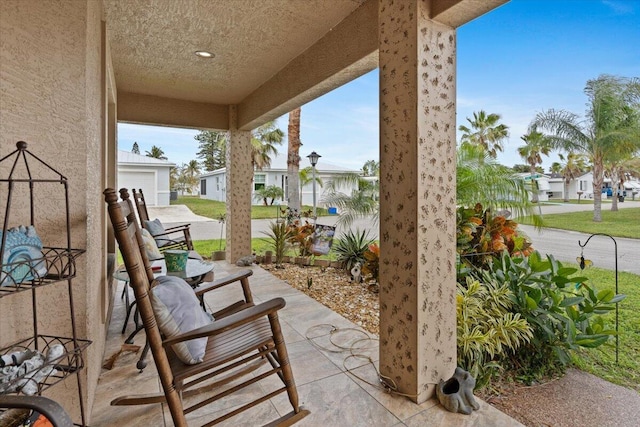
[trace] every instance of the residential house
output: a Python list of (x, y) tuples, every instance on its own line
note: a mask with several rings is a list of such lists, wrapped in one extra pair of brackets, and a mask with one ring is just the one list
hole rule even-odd
[[(270, 166), (254, 172), (252, 188), (252, 204), (257, 205), (264, 203), (257, 195), (255, 191), (268, 186), (275, 185), (282, 189), (286, 199), (275, 200), (275, 204), (287, 205), (286, 195), (288, 191), (287, 170), (287, 153), (282, 151), (272, 158)], [(226, 167), (200, 175), (200, 197), (207, 199), (219, 201), (226, 201)], [(316, 166), (316, 176), (322, 182), (316, 181), (316, 206), (321, 207), (326, 207), (322, 200), (326, 189), (325, 184), (337, 177), (349, 174), (357, 174), (361, 172), (326, 162), (323, 157)], [(311, 206), (313, 202), (313, 182), (307, 182), (300, 191), (301, 195), (301, 204)], [(347, 183), (337, 186), (336, 190), (345, 194), (350, 195), (357, 187), (356, 183)], [(300, 169), (308, 167), (301, 164)]]
[[(567, 191), (570, 199), (578, 199), (579, 197), (583, 199), (592, 199), (594, 194), (593, 183), (593, 172), (589, 171), (574, 179), (570, 180)], [(562, 200), (564, 197), (565, 186), (564, 188), (564, 178), (558, 176), (549, 179), (551, 189), (552, 197)], [(640, 191), (640, 181), (630, 176), (623, 184), (625, 194), (634, 198)], [(603, 199), (612, 198), (612, 184), (610, 178), (605, 177), (603, 181), (603, 188), (600, 190), (603, 194)]]
[(118, 150), (118, 183), (119, 187), (141, 189), (145, 196), (145, 202), (150, 206), (168, 206), (170, 203), (170, 169), (176, 165), (168, 161), (145, 156), (122, 150)]
[[(379, 371), (415, 402), (422, 403), (431, 397), (439, 380), (450, 377), (456, 365), (455, 171), (456, 135), (456, 29), (503, 4), (508, 0), (431, 0), (269, 1), (268, 5), (251, 1), (206, 1), (80, 0), (40, 1), (2, 0), (0, 8), (0, 157), (13, 150), (17, 141), (28, 141), (29, 149), (56, 167), (69, 179), (73, 243), (86, 251), (76, 260), (75, 313), (79, 335), (93, 341), (83, 358), (85, 368), (80, 376), (83, 399), (77, 399), (75, 378), (58, 387), (55, 397), (77, 421), (82, 407), (86, 416), (90, 415), (105, 350), (105, 337), (116, 289), (108, 279), (107, 265), (117, 251), (102, 192), (106, 187), (119, 188), (117, 122), (229, 131), (227, 154), (227, 259), (235, 261), (251, 251), (251, 185), (254, 175), (249, 154), (253, 129), (379, 67), (380, 137), (380, 332)], [(8, 346), (33, 332), (23, 319), (31, 317), (31, 292), (23, 292), (11, 298), (0, 298), (0, 347)], [(67, 334), (68, 304), (63, 294), (49, 287), (37, 303), (48, 308), (48, 318), (41, 321), (51, 335)], [(38, 204), (53, 219), (64, 215), (66, 208), (58, 198), (38, 195)], [(11, 218), (28, 218), (28, 195), (19, 195)], [(43, 240), (59, 238), (60, 229), (51, 220), (38, 229)], [(7, 191), (0, 191), (0, 206), (6, 206)], [(0, 175), (9, 175), (3, 164)]]
[(514, 174), (517, 178), (523, 180), (527, 186), (527, 189), (533, 197), (533, 192), (537, 192), (538, 200), (541, 201), (548, 201), (550, 196), (551, 189), (550, 184), (550, 178), (548, 175), (537, 173), (532, 174), (528, 172)]

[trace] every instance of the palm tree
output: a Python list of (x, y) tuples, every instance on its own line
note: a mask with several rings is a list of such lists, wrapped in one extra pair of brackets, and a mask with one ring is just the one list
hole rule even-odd
[[(328, 182), (322, 201), (325, 205), (337, 207), (340, 214), (335, 225), (339, 225), (349, 226), (356, 218), (372, 216), (374, 223), (378, 223), (379, 213), (379, 180), (368, 180), (356, 173), (352, 173), (337, 177)], [(353, 191), (350, 196), (340, 191), (340, 187), (345, 184), (358, 184), (358, 189)]]
[(576, 114), (562, 110), (548, 110), (537, 114), (533, 124), (549, 133), (555, 147), (571, 151), (578, 151), (587, 155), (591, 161), (593, 173), (594, 207), (593, 222), (601, 222), (601, 193), (604, 177), (604, 163), (610, 153), (634, 152), (640, 142), (640, 80), (636, 78), (632, 79), (603, 75), (586, 83), (585, 92), (589, 99), (587, 114), (585, 120), (580, 120)]
[(193, 188), (197, 185), (198, 181), (197, 177), (200, 173), (200, 163), (196, 160), (191, 160), (190, 162), (183, 166), (181, 172), (186, 189), (191, 195)]
[(561, 153), (558, 155), (562, 163), (555, 162), (559, 167), (559, 172), (563, 177), (564, 184), (563, 195), (564, 195), (563, 202), (569, 202), (569, 185), (571, 181), (577, 178), (588, 170), (587, 158), (584, 154), (569, 152), (566, 158)]
[[(299, 174), (299, 201), (302, 201), (302, 191), (303, 187), (313, 181), (313, 168), (310, 166), (300, 170), (298, 176)], [(316, 176), (315, 182), (322, 188), (324, 183), (320, 177)]]
[(558, 162), (553, 162), (550, 167), (548, 171), (552, 174), (556, 174), (560, 175), (562, 172), (562, 164)]
[(542, 133), (536, 130), (535, 126), (529, 128), (529, 132), (520, 138), (525, 142), (525, 145), (518, 148), (518, 154), (528, 163), (531, 176), (532, 196), (532, 202), (535, 203), (539, 202), (537, 187), (535, 184), (536, 168), (537, 165), (542, 163), (542, 155), (548, 155), (551, 150), (550, 140)]
[(299, 182), (299, 172), (300, 158), (299, 151), (302, 144), (300, 140), (300, 125), (301, 107), (289, 112), (288, 135), (287, 170), (288, 193), (287, 195), (289, 208), (300, 212), (302, 194), (298, 192), (298, 188), (303, 186)]
[(534, 206), (530, 200), (526, 185), (523, 180), (514, 178), (513, 173), (511, 169), (498, 163), (494, 158), (481, 147), (465, 144), (458, 148), (457, 159), (456, 195), (458, 204), (462, 206), (475, 206), (478, 202), (485, 208), (494, 211), (505, 209), (513, 213), (515, 217), (524, 216), (531, 216), (537, 226), (541, 225), (541, 217), (534, 214)]
[[(279, 187), (275, 185), (271, 185), (266, 187), (261, 188), (255, 191), (254, 198), (258, 199), (263, 201), (264, 206), (273, 205), (276, 199), (284, 197), (284, 191)], [(270, 203), (268, 199), (271, 199)]]
[(379, 161), (371, 160), (369, 160), (363, 165), (362, 170), (364, 176), (379, 176), (379, 172), (380, 166)]
[(468, 144), (481, 147), (485, 151), (489, 153), (490, 157), (496, 158), (497, 152), (503, 150), (502, 142), (508, 135), (508, 126), (498, 123), (502, 117), (497, 114), (491, 114), (487, 115), (485, 111), (473, 112), (474, 119), (466, 118), (470, 126), (460, 125), (459, 130), (463, 132), (461, 139), (462, 144)]
[[(457, 187), (456, 194), (458, 205), (474, 206), (479, 202), (484, 208), (496, 211), (503, 209), (513, 212), (515, 216), (532, 216), (535, 226), (541, 226), (542, 218), (534, 213), (534, 206), (530, 200), (528, 191), (523, 180), (515, 179), (511, 169), (498, 163), (481, 147), (468, 144), (464, 144), (458, 149), (457, 158)], [(330, 181), (327, 185), (323, 202), (328, 205), (338, 207), (340, 212), (337, 224), (347, 226), (351, 224), (355, 218), (373, 216), (373, 221), (377, 223), (379, 216), (379, 179), (368, 179), (357, 174), (349, 174)], [(347, 183), (358, 183), (358, 190), (354, 191), (352, 195), (346, 195), (338, 190), (341, 185)]]
[(155, 146), (152, 146), (150, 151), (145, 152), (147, 157), (150, 157), (162, 160), (167, 160), (167, 158), (164, 154), (164, 151), (160, 148), (154, 145)]
[(624, 180), (627, 175), (634, 176), (640, 176), (640, 158), (636, 155), (628, 155), (624, 157), (614, 158), (613, 156), (604, 164), (605, 176), (610, 177), (613, 190), (613, 196), (612, 200), (611, 211), (618, 211), (618, 199), (617, 195), (624, 190)]
[(254, 130), (251, 141), (252, 149), (252, 165), (254, 169), (261, 170), (266, 167), (269, 167), (271, 163), (271, 156), (275, 156), (278, 152), (276, 146), (281, 144), (285, 134), (280, 129), (276, 127), (275, 121), (269, 121)]

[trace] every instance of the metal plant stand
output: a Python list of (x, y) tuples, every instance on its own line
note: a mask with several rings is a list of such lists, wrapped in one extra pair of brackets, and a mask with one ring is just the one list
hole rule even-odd
[[(602, 236), (609, 237), (613, 241), (614, 245), (615, 269), (615, 294), (618, 295), (619, 294), (618, 287), (618, 262), (617, 243), (615, 239), (610, 235), (603, 233), (594, 233), (588, 237), (583, 245), (578, 239), (578, 243), (581, 249), (584, 249), (592, 237), (597, 236)], [(615, 314), (616, 346), (615, 353), (616, 365), (619, 361), (619, 304), (620, 303), (616, 302)], [(585, 268), (585, 259), (581, 253), (580, 260), (580, 268), (583, 269)]]
[[(75, 318), (73, 297), (74, 279), (76, 275), (76, 259), (86, 251), (72, 248), (69, 206), (69, 188), (67, 178), (51, 166), (27, 150), (27, 142), (18, 141), (16, 150), (0, 159), (0, 163), (8, 173), (8, 177), (0, 177), (2, 200), (6, 202), (2, 220), (3, 225), (0, 249), (0, 304), (5, 303), (2, 299), (24, 291), (31, 292), (32, 331), (31, 335), (0, 349), (0, 355), (14, 357), (12, 366), (20, 365), (15, 358), (38, 353), (47, 354), (43, 365), (38, 368), (27, 368), (27, 372), (0, 384), (0, 413), (11, 407), (15, 401), (10, 395), (24, 396), (33, 394), (40, 395), (46, 390), (71, 375), (76, 375), (81, 424), (85, 427), (86, 421), (82, 385), (79, 373), (84, 367), (83, 352), (92, 342), (78, 337)], [(70, 337), (46, 335), (38, 333), (38, 325), (47, 324), (45, 316), (38, 317), (38, 292), (41, 287), (53, 285), (66, 281), (69, 309)], [(39, 221), (46, 223), (51, 217), (50, 205), (59, 199), (65, 203), (64, 224), (59, 225), (60, 231), (67, 234), (59, 240), (64, 242), (57, 247), (43, 246), (38, 239), (38, 249), (34, 249), (33, 241), (30, 248), (24, 243), (8, 243), (8, 234), (12, 232), (15, 239), (16, 227), (10, 230), (9, 225), (19, 225), (18, 232), (29, 227), (34, 234)], [(57, 192), (62, 186), (64, 197)], [(46, 310), (42, 303), (39, 311)], [(16, 218), (11, 218), (12, 212)]]

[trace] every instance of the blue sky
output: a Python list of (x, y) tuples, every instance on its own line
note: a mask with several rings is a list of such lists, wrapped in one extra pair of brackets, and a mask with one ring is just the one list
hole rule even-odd
[[(586, 81), (604, 73), (628, 77), (640, 77), (640, 0), (513, 0), (508, 3), (458, 29), (457, 78), (457, 125), (466, 124), (466, 118), (481, 110), (502, 115), (502, 122), (510, 127), (510, 136), (497, 160), (506, 165), (524, 163), (515, 150), (523, 144), (520, 138), (537, 112), (551, 108), (567, 110), (583, 116), (587, 100), (583, 91)], [(314, 150), (323, 156), (319, 160), (359, 170), (367, 160), (378, 160), (379, 121), (378, 116), (378, 71), (375, 70), (303, 106), (301, 116), (302, 158)], [(170, 161), (181, 164), (196, 158), (198, 143), (193, 138), (197, 131), (192, 130), (120, 124), (118, 129), (119, 148), (129, 151), (136, 140), (143, 155), (153, 144), (161, 148)], [(277, 124), (286, 134), (288, 119), (287, 115), (278, 119)], [(543, 162), (546, 170), (557, 157), (553, 155)], [(280, 150), (286, 153), (286, 140)]]

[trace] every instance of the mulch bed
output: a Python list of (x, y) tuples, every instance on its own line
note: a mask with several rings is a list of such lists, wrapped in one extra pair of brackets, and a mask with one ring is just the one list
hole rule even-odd
[(377, 336), (379, 331), (379, 307), (378, 288), (377, 284), (359, 283), (352, 282), (349, 274), (344, 270), (331, 267), (301, 266), (294, 264), (284, 263), (282, 268), (276, 268), (274, 264), (263, 264), (261, 267), (280, 279), (348, 319), (352, 322), (360, 326), (365, 330)]

